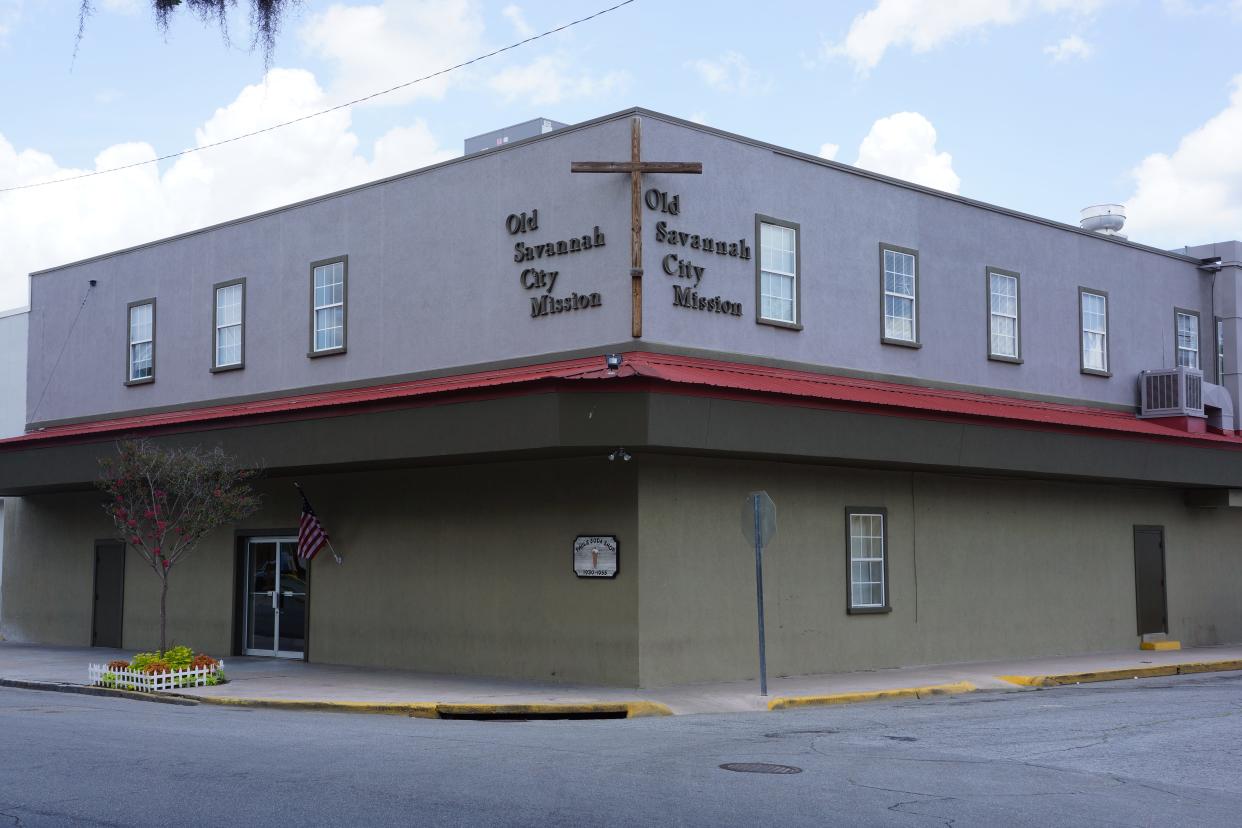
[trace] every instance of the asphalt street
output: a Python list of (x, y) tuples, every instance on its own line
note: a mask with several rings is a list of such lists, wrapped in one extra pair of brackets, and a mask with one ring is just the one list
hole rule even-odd
[[(705, 825), (1237, 825), (1242, 823), (1242, 673), (1227, 673), (796, 711), (604, 721), (441, 721), (389, 716), (197, 707), (0, 688), (0, 826), (127, 825)], [(773, 763), (802, 769), (800, 773), (750, 773), (722, 770), (724, 763)]]

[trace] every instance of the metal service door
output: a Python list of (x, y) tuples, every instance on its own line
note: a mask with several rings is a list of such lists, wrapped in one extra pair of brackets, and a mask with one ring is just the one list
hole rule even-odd
[(307, 564), (296, 556), (297, 539), (293, 537), (276, 538), (251, 538), (246, 543), (246, 607), (243, 650), (246, 655), (260, 655), (290, 658), (302, 658), (305, 652), (307, 603)]
[(113, 541), (98, 541), (95, 545), (92, 646), (115, 648), (122, 648), (122, 630), (124, 585), (125, 543)]
[(1167, 615), (1164, 546), (1164, 530), (1162, 526), (1134, 526), (1135, 577), (1138, 631), (1139, 635), (1167, 632)]

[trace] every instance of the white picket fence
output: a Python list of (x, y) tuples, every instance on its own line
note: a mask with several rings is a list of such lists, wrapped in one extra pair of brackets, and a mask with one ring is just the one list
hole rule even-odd
[(192, 687), (206, 686), (210, 677), (224, 671), (224, 663), (220, 661), (216, 667), (190, 668), (162, 673), (148, 674), (128, 669), (112, 670), (105, 664), (89, 664), (88, 669), (89, 683), (95, 685), (147, 692), (177, 690)]

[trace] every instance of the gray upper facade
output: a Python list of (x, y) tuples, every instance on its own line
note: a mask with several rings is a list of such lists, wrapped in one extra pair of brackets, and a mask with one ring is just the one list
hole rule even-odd
[[(1172, 253), (952, 196), (644, 110), (629, 110), (414, 172), (202, 230), (34, 274), (31, 278), (26, 418), (28, 427), (257, 397), (613, 350), (670, 350), (920, 383), (1110, 406), (1137, 406), (1139, 371), (1178, 365), (1177, 311), (1195, 318), (1199, 364), (1206, 380), (1229, 386), (1236, 408), (1239, 287), (1237, 242)], [(571, 161), (629, 161), (632, 117), (640, 120), (644, 161), (701, 161), (703, 174), (645, 173), (642, 186), (643, 336), (631, 338), (630, 174), (572, 174)], [(343, 273), (340, 347), (315, 348), (315, 305), (331, 298), (314, 290), (315, 266), (339, 262)], [(1017, 280), (1017, 358), (992, 353), (992, 272)], [(241, 362), (218, 366), (218, 288), (241, 282)], [(910, 342), (885, 334), (885, 249), (913, 268), (914, 280), (888, 280), (890, 302), (911, 293), (914, 307)], [(1083, 360), (1082, 291), (1106, 298), (1106, 370), (1092, 372)], [(132, 381), (130, 308), (153, 301), (152, 377)], [(792, 322), (761, 319), (760, 293), (784, 290), (793, 260)], [(1217, 378), (1216, 319), (1224, 320), (1225, 376)]]
[(0, 311), (0, 439), (17, 436), (23, 433), (26, 420), (26, 374), (27, 370), (28, 308)]

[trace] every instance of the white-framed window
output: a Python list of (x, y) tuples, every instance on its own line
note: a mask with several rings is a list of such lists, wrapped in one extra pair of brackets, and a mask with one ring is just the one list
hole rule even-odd
[(989, 356), (1017, 360), (1020, 356), (1019, 291), (1019, 274), (989, 269), (988, 274), (989, 304)]
[(887, 578), (886, 519), (888, 513), (884, 508), (850, 508), (846, 510), (848, 545), (849, 589), (848, 612), (881, 612), (890, 609)]
[(760, 310), (757, 321), (790, 326), (798, 326), (798, 264), (797, 225), (782, 222), (772, 219), (760, 219), (758, 223), (760, 244), (758, 293)]
[(223, 283), (215, 287), (215, 301), (213, 313), (214, 340), (213, 367), (217, 369), (242, 367), (243, 363), (244, 289), (244, 280), (238, 280), (228, 283)]
[(1109, 370), (1107, 294), (1100, 292), (1083, 289), (1080, 291), (1081, 341), (1081, 368), (1084, 372), (1106, 374)]
[(1177, 361), (1177, 366), (1196, 369), (1200, 368), (1199, 323), (1199, 313), (1190, 311), (1175, 310)]
[(902, 248), (882, 247), (883, 291), (883, 340), (901, 343), (917, 343), (917, 252)]
[(346, 344), (346, 294), (347, 258), (341, 258), (312, 263), (312, 340), (311, 355), (343, 352)]
[(1222, 319), (1218, 318), (1215, 321), (1216, 357), (1216, 384), (1223, 384), (1225, 373), (1224, 327)]
[(155, 299), (131, 303), (128, 308), (127, 383), (137, 383), (151, 381), (154, 377), (155, 317)]

